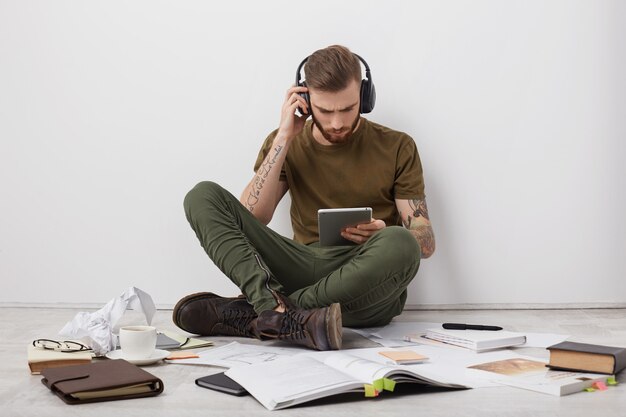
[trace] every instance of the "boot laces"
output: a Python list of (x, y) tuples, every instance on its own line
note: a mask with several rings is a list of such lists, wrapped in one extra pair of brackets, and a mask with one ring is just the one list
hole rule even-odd
[(251, 332), (249, 329), (250, 322), (257, 317), (256, 313), (252, 310), (253, 311), (246, 311), (239, 309), (227, 309), (224, 314), (222, 324), (232, 329), (235, 334), (243, 336), (248, 336)]
[(288, 339), (297, 340), (305, 338), (305, 318), (303, 314), (296, 310), (287, 309), (284, 313), (281, 324), (281, 328), (279, 332), (278, 339)]

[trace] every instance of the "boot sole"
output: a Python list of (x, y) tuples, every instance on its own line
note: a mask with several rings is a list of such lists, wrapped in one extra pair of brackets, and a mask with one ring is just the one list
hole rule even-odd
[(179, 314), (183, 306), (187, 304), (187, 303), (196, 299), (207, 298), (208, 295), (210, 297), (208, 298), (221, 297), (211, 292), (197, 292), (199, 293), (194, 293), (186, 296), (179, 300), (176, 304), (173, 310), (172, 319), (175, 325), (183, 330), (188, 331), (182, 326), (180, 321)]
[(329, 306), (327, 311), (326, 318), (326, 332), (329, 344), (330, 350), (337, 350), (341, 349), (342, 341), (342, 320), (340, 304), (338, 303), (334, 303)]

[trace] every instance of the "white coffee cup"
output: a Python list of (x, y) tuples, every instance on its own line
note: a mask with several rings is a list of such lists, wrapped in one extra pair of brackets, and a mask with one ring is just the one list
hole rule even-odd
[(123, 358), (131, 360), (147, 359), (152, 355), (156, 347), (157, 332), (155, 327), (151, 326), (125, 326), (120, 328), (119, 333), (119, 342)]

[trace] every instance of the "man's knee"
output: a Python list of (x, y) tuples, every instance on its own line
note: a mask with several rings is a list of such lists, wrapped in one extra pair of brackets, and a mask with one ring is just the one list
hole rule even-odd
[(221, 194), (224, 190), (220, 185), (211, 181), (202, 181), (192, 188), (186, 195), (184, 199), (183, 205), (186, 213), (189, 213), (191, 208), (195, 206), (199, 203), (204, 204), (208, 201), (210, 201), (213, 196)]
[(389, 226), (377, 233), (374, 237), (384, 250), (382, 252), (386, 262), (391, 265), (396, 265), (404, 267), (413, 264), (419, 264), (421, 253), (419, 245), (416, 239), (410, 231), (400, 226)]

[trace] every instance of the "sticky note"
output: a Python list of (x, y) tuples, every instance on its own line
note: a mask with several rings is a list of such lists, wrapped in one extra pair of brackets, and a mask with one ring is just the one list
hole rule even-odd
[(597, 389), (603, 391), (608, 389), (605, 383), (601, 381), (597, 381), (592, 384), (592, 387)]
[(373, 388), (380, 392), (383, 391), (384, 387), (384, 381), (382, 378), (374, 381), (373, 382)]
[(403, 350), (399, 351), (385, 351), (377, 352), (381, 355), (386, 357), (390, 359), (397, 364), (412, 364), (421, 363), (428, 360), (428, 357), (417, 353), (413, 351), (406, 351)]
[(384, 378), (383, 381), (384, 386), (384, 390), (388, 391), (393, 392), (395, 388), (396, 382), (390, 379), (386, 378)]
[(589, 392), (595, 392), (596, 390), (596, 389), (589, 387), (590, 388), (585, 388), (584, 391)]
[(615, 378), (616, 377), (610, 377), (608, 378), (607, 379), (607, 385), (612, 386), (614, 386), (618, 384), (618, 383)]
[(364, 384), (365, 393), (365, 397), (377, 397), (379, 393), (374, 387), (373, 385), (369, 384)]

